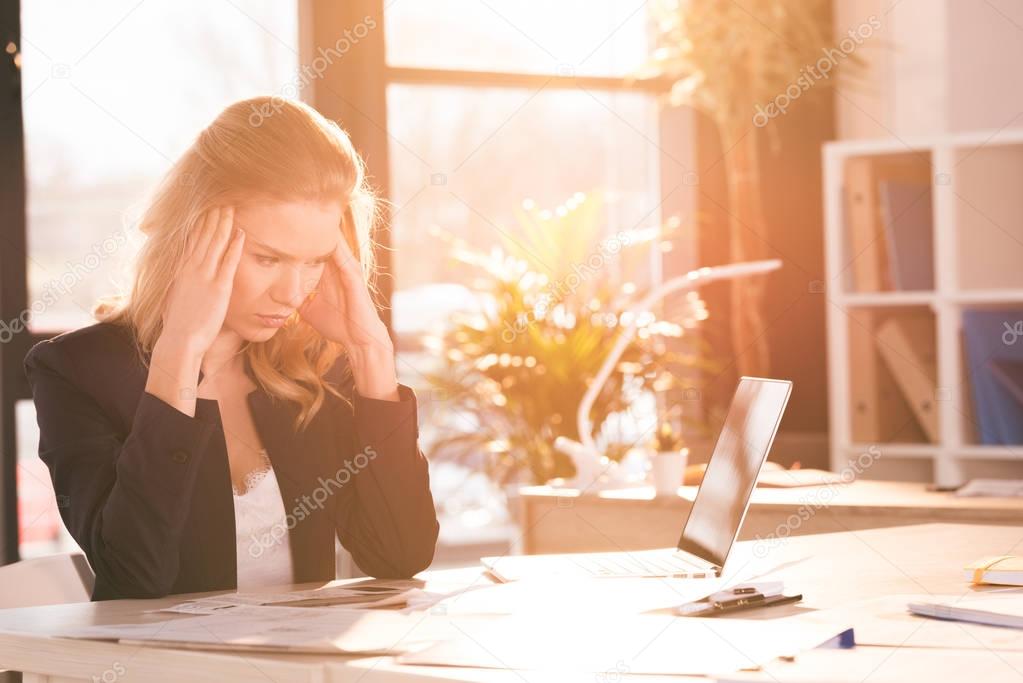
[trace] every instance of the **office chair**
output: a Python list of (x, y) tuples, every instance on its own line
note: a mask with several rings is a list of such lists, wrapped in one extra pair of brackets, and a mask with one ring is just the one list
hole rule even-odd
[(0, 567), (0, 608), (13, 608), (90, 601), (95, 580), (95, 576), (83, 553), (66, 553), (20, 561)]

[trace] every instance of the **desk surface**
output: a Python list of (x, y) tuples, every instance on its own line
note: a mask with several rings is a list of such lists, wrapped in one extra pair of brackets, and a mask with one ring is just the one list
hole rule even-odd
[[(928, 491), (926, 484), (911, 482), (856, 480), (849, 483), (826, 486), (814, 486), (783, 488), (756, 488), (751, 499), (751, 506), (790, 506), (804, 503), (809, 499), (817, 499), (831, 507), (867, 507), (891, 511), (922, 510), (932, 511), (953, 510), (993, 511), (1000, 513), (1007, 511), (1019, 512), (1023, 517), (1023, 498), (959, 497), (950, 492)], [(698, 486), (680, 486), (677, 496), (655, 496), (653, 486), (645, 486), (580, 493), (574, 489), (545, 486), (529, 486), (519, 490), (524, 498), (542, 500), (562, 498), (578, 498), (584, 500), (599, 500), (608, 504), (628, 504), (641, 503), (653, 506), (681, 507), (693, 503)]]
[[(18, 634), (0, 634), (0, 666), (32, 673), (25, 682), (82, 680), (155, 681), (229, 681), (236, 680), (311, 681), (358, 680), (363, 682), (432, 680), (521, 681), (567, 680), (564, 675), (548, 676), (535, 672), (402, 666), (387, 657), (355, 657), (312, 655), (270, 655), (188, 651), (50, 638), (46, 635), (58, 627), (182, 618), (175, 615), (143, 615), (143, 611), (174, 604), (189, 596), (179, 595), (156, 600), (128, 600), (0, 610), (0, 630), (16, 630)], [(769, 550), (779, 564), (806, 557), (805, 561), (787, 566), (778, 573), (788, 586), (803, 593), (804, 601), (799, 605), (774, 608), (771, 617), (809, 612), (813, 608), (838, 607), (856, 599), (906, 593), (963, 594), (970, 590), (962, 578), (962, 566), (981, 555), (1023, 553), (1023, 527), (944, 524), (929, 524), (788, 538)], [(833, 673), (888, 670), (892, 678), (873, 676), (868, 680), (899, 680), (906, 667), (931, 667), (936, 673), (947, 672), (941, 663), (951, 656), (964, 671), (991, 671), (984, 681), (1018, 680), (1023, 669), (1023, 652), (991, 652), (963, 625), (962, 650), (861, 646), (852, 651), (820, 651), (762, 672), (744, 673), (735, 677), (747, 680), (820, 680), (821, 666)], [(486, 580), (477, 568), (423, 573), (427, 583), (470, 585)], [(668, 678), (622, 676), (647, 683)], [(577, 680), (593, 681), (592, 673), (580, 673)]]

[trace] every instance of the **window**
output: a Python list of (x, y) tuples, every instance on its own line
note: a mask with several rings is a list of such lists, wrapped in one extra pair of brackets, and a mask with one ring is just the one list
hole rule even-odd
[(641, 65), (649, 53), (648, 19), (644, 2), (622, 2), (618, 0), (559, 0), (553, 3), (534, 0), (489, 0), (485, 2), (465, 2), (461, 0), (420, 0), (416, 2), (390, 2), (386, 9), (386, 52), (388, 65), (419, 68), (597, 76), (624, 76)]
[[(394, 281), (392, 323), (399, 342), (399, 375), (421, 393), (423, 448), (430, 451), (432, 401), (426, 375), (436, 369), (437, 360), (423, 349), (421, 338), (446, 322), (453, 311), (477, 309), (484, 304), (473, 282), (475, 275), (448, 256), (448, 245), (437, 237), (436, 228), (484, 252), (503, 242), (521, 240), (523, 208), (554, 211), (581, 194), (599, 193), (603, 235), (660, 225), (662, 163), (668, 163), (658, 148), (660, 114), (655, 91), (628, 86), (624, 77), (643, 63), (653, 36), (644, 3), (562, 1), (555, 3), (497, 1), (462, 3), (451, 0), (389, 3), (385, 10), (390, 198), (394, 205), (391, 234)], [(482, 474), (434, 459), (434, 495), (441, 509), (442, 537), (453, 543), (494, 542), (494, 530), (509, 522), (502, 495)], [(685, 170), (674, 165), (668, 172), (681, 176)], [(648, 272), (655, 278), (659, 269), (654, 265)]]
[(253, 0), (245, 3), (156, 0), (143, 3), (25, 2), (22, 7), (23, 98), (28, 196), (28, 270), (30, 326), (33, 330), (60, 331), (91, 324), (90, 308), (99, 296), (113, 293), (130, 282), (123, 270), (139, 240), (130, 228), (131, 210), (207, 124), (229, 103), (254, 95), (278, 92), (298, 67), (296, 2)]
[[(194, 138), (227, 104), (250, 96), (278, 92), (293, 79), (298, 65), (297, 1), (249, 0), (244, 3), (205, 3), (198, 0), (150, 0), (144, 3), (22, 2), (23, 102), (28, 200), (27, 321), (32, 331), (58, 332), (91, 324), (90, 310), (97, 298), (130, 286), (129, 273), (124, 272), (140, 239), (132, 230), (132, 210)], [(38, 458), (38, 429), (31, 399), (16, 402), (19, 551), (25, 557), (70, 550), (76, 546), (62, 525), (46, 466)]]

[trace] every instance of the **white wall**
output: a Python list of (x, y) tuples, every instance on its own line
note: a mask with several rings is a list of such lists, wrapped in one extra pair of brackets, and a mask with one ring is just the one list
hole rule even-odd
[(875, 15), (882, 26), (854, 52), (870, 64), (857, 81), (840, 84), (836, 91), (837, 134), (840, 139), (901, 137), (1023, 126), (1023, 3), (1015, 0), (835, 0), (834, 28), (838, 38)]

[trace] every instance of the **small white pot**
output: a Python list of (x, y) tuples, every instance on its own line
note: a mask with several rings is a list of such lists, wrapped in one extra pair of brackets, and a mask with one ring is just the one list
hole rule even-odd
[(677, 495), (677, 488), (681, 486), (688, 459), (688, 448), (683, 448), (678, 451), (656, 453), (651, 460), (651, 469), (653, 482), (657, 495)]

